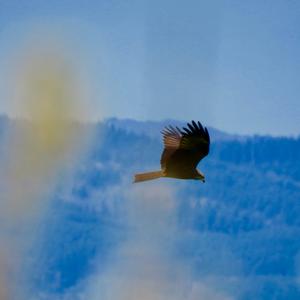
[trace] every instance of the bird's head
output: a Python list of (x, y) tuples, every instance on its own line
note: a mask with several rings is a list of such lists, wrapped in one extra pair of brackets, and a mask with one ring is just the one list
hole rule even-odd
[(205, 183), (205, 177), (203, 173), (197, 170), (197, 174), (195, 178), (195, 179), (200, 180), (204, 183)]

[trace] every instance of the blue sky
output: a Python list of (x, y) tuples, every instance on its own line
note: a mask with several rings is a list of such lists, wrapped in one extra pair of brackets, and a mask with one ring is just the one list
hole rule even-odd
[(88, 119), (94, 120), (112, 116), (127, 118), (160, 120), (167, 118), (186, 120), (198, 119), (207, 124), (229, 132), (247, 134), (300, 135), (300, 106), (298, 98), (300, 93), (300, 1), (195, 1), (157, 1), (50, 1), (29, 1), (1, 0), (0, 5), (0, 112), (12, 114), (16, 113), (9, 103), (7, 76), (29, 37), (33, 35), (47, 35), (51, 28), (51, 34), (67, 45), (71, 55), (78, 63), (78, 71), (85, 76), (90, 92), (84, 104)]

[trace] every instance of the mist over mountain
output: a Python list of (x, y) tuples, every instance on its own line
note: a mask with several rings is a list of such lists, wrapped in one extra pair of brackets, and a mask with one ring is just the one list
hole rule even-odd
[[(108, 126), (112, 126), (134, 133), (139, 134), (143, 134), (150, 137), (155, 138), (160, 138), (160, 133), (163, 127), (171, 125), (181, 127), (186, 125), (186, 122), (183, 121), (173, 120), (172, 119), (160, 121), (140, 121), (129, 119), (107, 118), (105, 122)], [(244, 139), (244, 137), (239, 135), (229, 134), (214, 128), (208, 127), (210, 132), (211, 138), (213, 141), (218, 140), (223, 140)]]
[[(176, 232), (172, 240), (172, 253), (178, 261), (188, 265), (194, 282), (201, 282), (201, 286), (209, 287), (214, 299), (300, 299), (299, 279), (300, 265), (300, 163), (300, 138), (253, 136), (244, 137), (232, 135), (210, 128), (212, 138), (211, 153), (198, 165), (206, 176), (206, 183), (165, 179), (150, 183), (144, 183), (138, 188), (154, 191), (162, 184), (172, 191)], [(127, 221), (127, 201), (132, 188), (133, 173), (159, 169), (159, 159), (163, 147), (159, 133), (164, 125), (175, 123), (170, 120), (162, 122), (142, 122), (131, 120), (120, 120), (113, 118), (102, 123), (90, 124), (85, 129), (91, 133), (91, 144), (81, 159), (66, 177), (62, 177), (53, 193), (50, 207), (36, 231), (35, 244), (28, 251), (31, 257), (23, 263), (30, 276), (25, 279), (27, 288), (39, 299), (88, 299), (84, 291), (84, 285), (97, 275), (106, 274), (112, 255), (128, 238), (132, 229)], [(10, 129), (21, 130), (20, 124), (1, 116), (0, 123), (0, 153), (7, 152), (5, 135)], [(149, 236), (150, 243), (156, 238)], [(154, 225), (160, 220), (152, 220)], [(180, 126), (183, 122), (174, 122)]]

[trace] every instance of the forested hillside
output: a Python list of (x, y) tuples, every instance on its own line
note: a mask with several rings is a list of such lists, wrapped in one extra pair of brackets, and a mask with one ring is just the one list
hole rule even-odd
[[(298, 278), (300, 270), (300, 202), (300, 138), (278, 138), (257, 136), (249, 137), (236, 137), (225, 134), (227, 138), (220, 138), (221, 134), (214, 136), (210, 155), (200, 163), (199, 167), (206, 175), (206, 183), (195, 181), (178, 181), (170, 179), (160, 179), (157, 184), (164, 183), (172, 188), (175, 196), (176, 218), (181, 235), (175, 242), (177, 255), (183, 260), (187, 259), (191, 263), (194, 276), (199, 279), (215, 278), (221, 285), (221, 289), (235, 299), (300, 299)], [(109, 122), (88, 125), (86, 129), (91, 133), (91, 144), (74, 170), (70, 179), (58, 183), (51, 206), (37, 237), (38, 246), (27, 267), (36, 269), (30, 280), (32, 288), (40, 295), (62, 295), (78, 286), (95, 269), (95, 262), (100, 260), (104, 270), (107, 257), (126, 237), (126, 222), (123, 217), (126, 200), (126, 191), (132, 187), (132, 176), (136, 172), (158, 169), (162, 144), (159, 136), (122, 128)], [(2, 118), (0, 131), (2, 136), (1, 149), (5, 149), (5, 133), (14, 122)], [(142, 183), (155, 189), (156, 183)]]

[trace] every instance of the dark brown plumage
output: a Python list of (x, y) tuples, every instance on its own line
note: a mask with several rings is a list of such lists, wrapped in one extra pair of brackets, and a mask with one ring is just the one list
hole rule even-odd
[(159, 171), (144, 173), (140, 174), (136, 174), (134, 182), (144, 181), (154, 179), (161, 177), (166, 177), (182, 179), (196, 179), (205, 181), (204, 175), (199, 171), (196, 168), (201, 159), (205, 157), (209, 153), (210, 139), (207, 128), (202, 126), (200, 122), (191, 121), (193, 122), (187, 124), (187, 126), (180, 129), (177, 127), (167, 126), (162, 132), (163, 136), (164, 148), (161, 158), (161, 170)]

